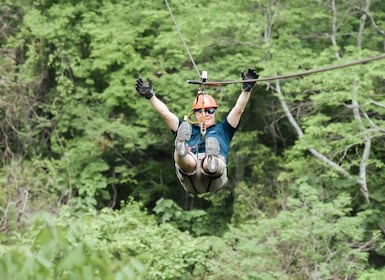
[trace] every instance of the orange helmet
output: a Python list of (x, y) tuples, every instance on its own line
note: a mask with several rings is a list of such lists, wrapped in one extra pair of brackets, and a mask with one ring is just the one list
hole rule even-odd
[(218, 107), (216, 102), (214, 98), (210, 95), (206, 94), (199, 94), (195, 100), (194, 101), (192, 107), (193, 110), (201, 109), (204, 108), (204, 109), (209, 108), (216, 108)]

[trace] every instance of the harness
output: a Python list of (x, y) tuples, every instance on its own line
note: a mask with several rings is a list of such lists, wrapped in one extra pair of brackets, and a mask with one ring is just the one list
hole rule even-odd
[(222, 173), (217, 175), (210, 175), (203, 171), (201, 166), (201, 162), (202, 158), (200, 158), (200, 154), (197, 154), (197, 170), (192, 174), (187, 174), (176, 165), (176, 174), (180, 182), (183, 187), (188, 193), (195, 194), (199, 194), (211, 192), (215, 192), (223, 188), (227, 181), (227, 169), (225, 166)]

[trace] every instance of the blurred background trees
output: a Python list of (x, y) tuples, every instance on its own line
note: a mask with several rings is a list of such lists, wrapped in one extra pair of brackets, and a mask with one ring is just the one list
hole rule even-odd
[[(77, 258), (102, 258), (97, 250), (105, 240), (122, 239), (120, 244), (108, 243), (103, 249), (122, 261), (121, 266), (111, 263), (101, 275), (136, 277), (138, 273), (157, 278), (174, 279), (186, 274), (191, 278), (211, 275), (214, 280), (242, 272), (242, 277), (270, 279), (278, 276), (284, 279), (356, 278), (377, 275), (384, 264), (383, 238), (385, 233), (384, 200), (384, 117), (385, 110), (383, 60), (303, 77), (257, 84), (231, 146), (228, 187), (219, 193), (194, 196), (185, 193), (176, 178), (172, 159), (173, 135), (147, 102), (137, 96), (134, 86), (137, 75), (153, 79), (156, 94), (180, 117), (189, 112), (197, 88), (185, 81), (199, 78), (185, 50), (163, 1), (4, 1), (0, 6), (0, 152), (2, 161), (0, 166), (1, 262), (2, 275), (11, 275), (26, 264), (12, 261), (20, 257), (19, 244), (31, 247), (29, 253), (57, 265), (40, 269), (36, 263), (31, 264), (30, 272), (66, 278), (69, 271), (86, 272), (53, 260), (72, 258), (70, 247), (79, 248)], [(261, 77), (293, 73), (354, 61), (384, 53), (385, 43), (384, 31), (385, 4), (378, 0), (336, 1), (283, 1), (271, 0), (210, 2), (197, 0), (183, 3), (169, 1), (174, 14), (200, 71), (208, 71), (209, 80), (239, 80), (242, 69), (255, 68)], [(233, 105), (240, 91), (240, 84), (206, 88), (219, 102), (219, 117), (224, 118)], [(154, 257), (145, 254), (156, 243), (168, 247), (167, 238), (156, 239), (160, 236), (174, 236), (180, 243)], [(58, 249), (41, 256), (33, 245), (35, 241)], [(126, 225), (126, 214), (145, 222), (137, 230)], [(121, 231), (148, 236), (134, 241), (113, 235)], [(57, 215), (34, 223), (33, 216), (43, 210)], [(182, 259), (188, 260), (175, 266), (175, 271), (164, 270)], [(58, 235), (46, 230), (47, 226), (65, 232)], [(92, 232), (90, 218), (101, 227)], [(116, 217), (116, 225), (101, 222)], [(96, 232), (105, 227), (112, 227), (100, 236)], [(132, 257), (131, 265), (125, 267), (126, 256)], [(170, 261), (158, 267), (153, 265), (161, 260)], [(94, 241), (83, 244), (84, 235)], [(68, 232), (74, 232), (74, 238), (67, 239)]]

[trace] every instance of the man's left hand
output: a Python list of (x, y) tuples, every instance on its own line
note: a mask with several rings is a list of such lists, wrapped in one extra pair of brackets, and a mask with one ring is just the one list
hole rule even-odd
[[(242, 80), (254, 80), (258, 79), (259, 75), (256, 73), (254, 69), (250, 69), (250, 67), (247, 72), (248, 73), (244, 73), (242, 70), (241, 74)], [(251, 91), (256, 82), (257, 81), (251, 81), (249, 82), (244, 82), (242, 86), (243, 91)]]

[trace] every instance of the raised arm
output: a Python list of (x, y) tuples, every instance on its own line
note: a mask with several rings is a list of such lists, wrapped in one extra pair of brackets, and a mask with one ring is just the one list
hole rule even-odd
[(152, 80), (148, 79), (147, 83), (145, 82), (139, 77), (136, 82), (136, 89), (140, 96), (142, 96), (148, 99), (153, 107), (165, 121), (166, 123), (172, 131), (176, 132), (178, 128), (179, 122), (179, 120), (177, 116), (170, 111), (165, 103), (155, 96), (155, 92), (152, 86)]
[[(232, 127), (236, 128), (238, 125), (240, 121), (242, 115), (248, 102), (250, 97), (251, 91), (256, 82), (252, 82), (246, 82), (242, 84), (242, 91), (237, 100), (235, 105), (232, 109), (227, 117), (227, 120)], [(256, 70), (250, 69), (249, 68), (246, 74), (242, 72), (241, 75), (243, 80), (253, 80), (258, 78), (258, 76), (255, 71)]]
[(171, 130), (175, 132), (177, 131), (179, 123), (179, 118), (173, 113), (169, 110), (165, 103), (164, 103), (154, 95), (150, 100), (151, 103), (153, 107), (160, 115), (165, 121)]

